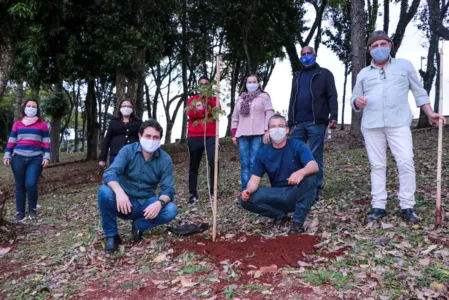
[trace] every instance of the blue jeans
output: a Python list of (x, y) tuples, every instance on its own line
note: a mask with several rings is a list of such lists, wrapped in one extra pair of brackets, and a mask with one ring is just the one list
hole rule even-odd
[(238, 138), (240, 156), (241, 172), (242, 191), (246, 189), (247, 184), (250, 178), (253, 166), (254, 161), (258, 150), (263, 146), (262, 135), (257, 135), (253, 136), (242, 136)]
[(154, 197), (144, 200), (130, 199), (132, 210), (130, 214), (124, 214), (117, 211), (117, 207), (115, 194), (111, 188), (104, 183), (100, 188), (98, 196), (98, 204), (102, 219), (102, 223), (105, 236), (110, 237), (114, 236), (118, 234), (117, 223), (117, 217), (127, 220), (133, 220), (136, 228), (141, 231), (167, 223), (174, 219), (177, 214), (177, 208), (174, 203), (170, 202), (161, 210), (156, 218), (152, 219), (145, 219), (144, 214), (144, 210), (150, 205), (158, 200), (158, 197)]
[(43, 169), (42, 165), (43, 159), (42, 155), (32, 157), (28, 157), (15, 154), (11, 160), (11, 167), (14, 175), (15, 183), (16, 212), (25, 214), (26, 195), (28, 195), (28, 207), (29, 211), (36, 210), (38, 195), (38, 189), (37, 187), (39, 179)]
[(304, 178), (301, 184), (285, 187), (260, 188), (254, 193), (253, 193), (248, 201), (243, 201), (240, 197), (240, 203), (243, 208), (266, 217), (277, 219), (281, 218), (290, 212), (294, 212), (293, 217), (294, 222), (304, 223), (311, 208), (315, 201), (315, 197), (317, 192), (316, 181), (316, 175), (311, 175)]
[(319, 167), (319, 172), (317, 178), (317, 184), (318, 190), (322, 190), (323, 178), (324, 178), (323, 165), (324, 141), (327, 125), (323, 124), (314, 124), (312, 120), (307, 122), (300, 122), (293, 126), (290, 132), (291, 138), (299, 140), (305, 143), (309, 142), (309, 147)]

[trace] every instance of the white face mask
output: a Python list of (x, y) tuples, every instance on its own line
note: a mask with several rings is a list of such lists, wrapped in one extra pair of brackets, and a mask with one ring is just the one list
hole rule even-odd
[(273, 143), (278, 144), (282, 143), (286, 136), (286, 128), (271, 128), (269, 132), (270, 137), (273, 142)]
[(145, 152), (152, 153), (156, 151), (156, 150), (160, 148), (160, 141), (151, 140), (142, 138), (140, 139), (140, 143), (142, 147)]
[(35, 117), (37, 114), (37, 108), (27, 107), (26, 106), (24, 111), (25, 113), (28, 117)]
[(248, 91), (248, 92), (252, 92), (256, 91), (259, 87), (259, 84), (257, 83), (248, 83), (247, 82), (246, 87)]
[(120, 111), (124, 117), (125, 115), (126, 117), (131, 115), (133, 111), (133, 109), (128, 107), (122, 107), (121, 109), (120, 107)]

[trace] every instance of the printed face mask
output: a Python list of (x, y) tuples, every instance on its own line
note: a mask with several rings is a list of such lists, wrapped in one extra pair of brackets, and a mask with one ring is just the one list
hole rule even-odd
[(390, 55), (390, 47), (383, 46), (385, 47), (378, 47), (371, 50), (370, 53), (372, 57), (375, 61), (383, 61), (387, 60)]
[(26, 106), (24, 111), (25, 113), (28, 117), (35, 117), (37, 114), (37, 108), (27, 107)]
[(124, 117), (125, 115), (126, 117), (131, 115), (133, 111), (133, 109), (128, 107), (122, 107), (121, 109), (120, 107), (120, 111)]
[(140, 143), (144, 151), (151, 153), (155, 152), (160, 146), (160, 141), (151, 140), (142, 138), (140, 139)]
[(309, 55), (302, 56), (300, 59), (301, 63), (305, 66), (309, 66), (316, 62), (316, 56), (313, 54), (307, 54)]
[(271, 139), (275, 144), (279, 144), (285, 139), (286, 135), (286, 128), (271, 128), (269, 132), (269, 133)]
[(248, 83), (247, 82), (246, 87), (248, 91), (248, 92), (252, 92), (256, 91), (259, 87), (259, 84), (257, 83)]

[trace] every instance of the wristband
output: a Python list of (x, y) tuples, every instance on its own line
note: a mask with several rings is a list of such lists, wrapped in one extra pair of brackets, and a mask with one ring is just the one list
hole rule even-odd
[(164, 201), (160, 199), (157, 200), (161, 203), (162, 208), (164, 208), (165, 207), (167, 203)]

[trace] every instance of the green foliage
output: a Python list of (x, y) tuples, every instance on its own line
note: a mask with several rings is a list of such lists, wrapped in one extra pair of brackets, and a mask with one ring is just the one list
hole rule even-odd
[(45, 115), (50, 116), (55, 116), (62, 117), (68, 114), (69, 112), (69, 105), (68, 100), (64, 97), (61, 98), (55, 95), (53, 95), (42, 99), (41, 104), (41, 108)]
[(195, 121), (195, 126), (199, 122), (204, 124), (208, 122), (212, 122), (218, 120), (220, 115), (226, 115), (220, 106), (212, 107), (209, 102), (203, 100), (210, 98), (219, 93), (219, 91), (213, 86), (217, 83), (215, 82), (210, 83), (210, 84), (197, 87), (195, 90), (200, 96), (200, 97), (192, 101), (190, 105), (185, 108), (186, 112), (192, 109), (195, 111), (197, 110), (196, 105), (199, 102), (206, 106), (204, 108), (208, 113), (205, 118), (199, 121)]

